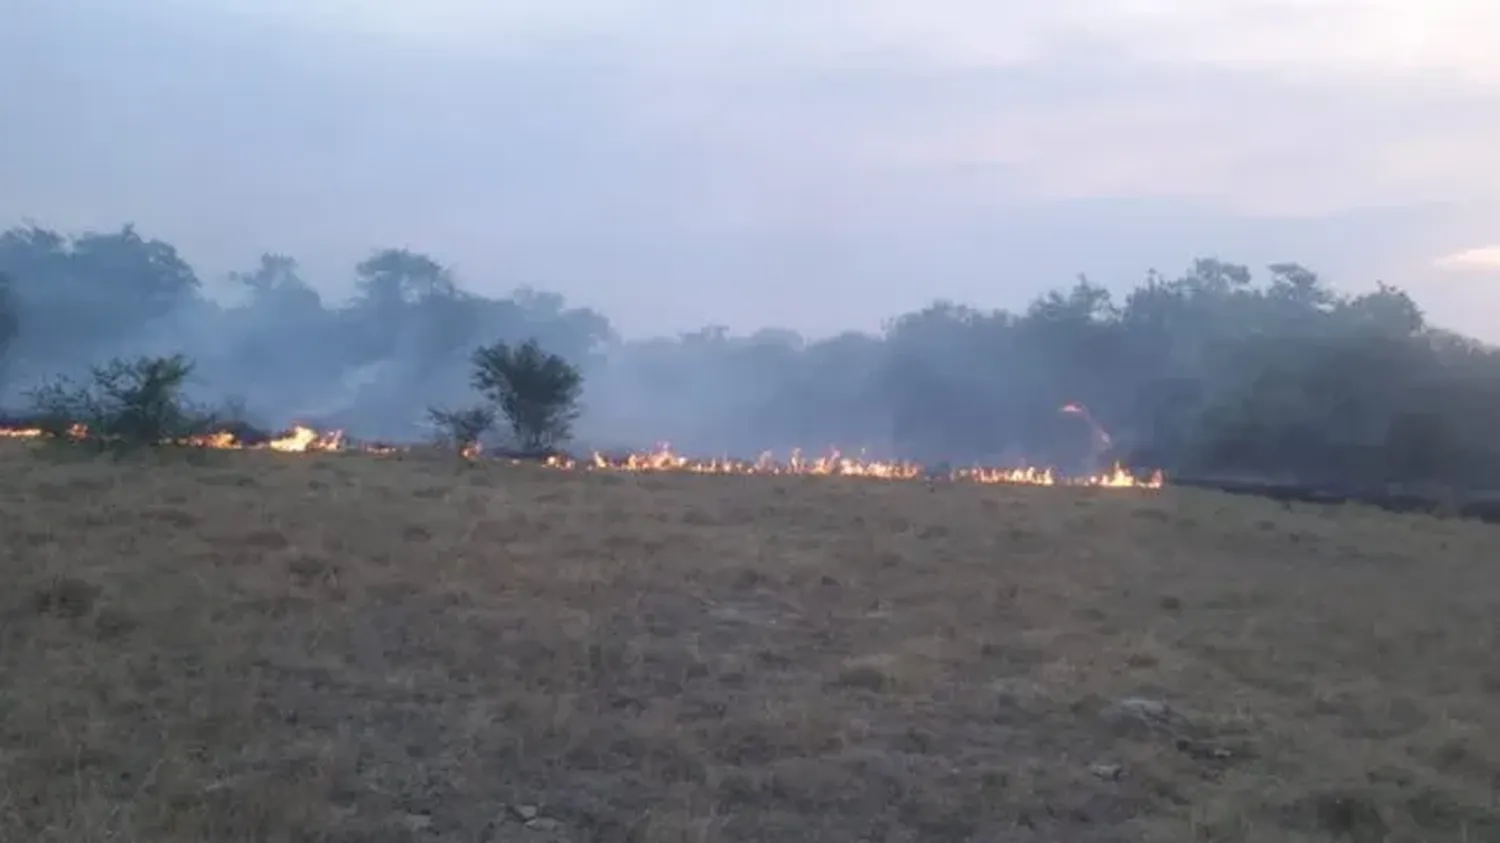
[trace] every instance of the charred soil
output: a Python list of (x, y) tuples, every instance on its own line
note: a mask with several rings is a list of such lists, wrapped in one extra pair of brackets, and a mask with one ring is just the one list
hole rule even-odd
[(20, 841), (960, 841), (1500, 841), (1500, 529), (1359, 507), (1312, 507), (1201, 491), (1008, 487), (824, 478), (595, 474), (407, 455), (219, 453), (145, 455), (118, 461), (10, 442), (0, 448), (0, 839)]

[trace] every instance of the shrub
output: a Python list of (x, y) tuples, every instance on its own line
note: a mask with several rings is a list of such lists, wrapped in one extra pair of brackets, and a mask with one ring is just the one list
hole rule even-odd
[(482, 437), (492, 428), (496, 420), (495, 410), (486, 406), (476, 406), (470, 408), (455, 410), (431, 407), (428, 411), (429, 419), (437, 429), (439, 443), (452, 447), (462, 456), (476, 455)]
[(572, 423), (579, 415), (578, 403), (582, 386), (582, 377), (578, 369), (558, 355), (545, 352), (534, 339), (513, 347), (503, 342), (480, 348), (473, 355), (473, 384), (506, 418), (519, 446), (526, 452), (542, 452), (570, 438)]
[(42, 431), (53, 438), (68, 436), (75, 425), (85, 426), (89, 439), (110, 446), (137, 447), (177, 442), (206, 432), (212, 427), (212, 416), (193, 407), (181, 394), (194, 365), (182, 354), (163, 357), (141, 357), (129, 360), (117, 358), (92, 369), (86, 385), (59, 378), (29, 394)]

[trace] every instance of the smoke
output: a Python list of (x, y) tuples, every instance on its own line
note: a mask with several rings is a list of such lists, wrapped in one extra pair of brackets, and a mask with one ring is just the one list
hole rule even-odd
[[(196, 362), (192, 395), (202, 402), (242, 408), (248, 422), (273, 429), (297, 423), (342, 428), (365, 440), (412, 441), (428, 437), (427, 408), (473, 405), (470, 356), (480, 344), (531, 339), (580, 366), (585, 378), (583, 413), (575, 428), (578, 449), (638, 449), (668, 442), (681, 453), (752, 458), (765, 451), (841, 452), (926, 463), (1048, 464), (1066, 471), (1093, 471), (1118, 458), (1171, 467), (1199, 462), (1297, 465), (1388, 440), (1392, 430), (1443, 431), (1443, 435), (1482, 437), (1500, 412), (1500, 396), (1479, 392), (1477, 372), (1500, 372), (1492, 350), (1428, 329), (1415, 303), (1388, 286), (1360, 296), (1337, 295), (1312, 273), (1291, 263), (1271, 267), (1268, 283), (1257, 283), (1247, 268), (1200, 259), (1177, 279), (1151, 275), (1122, 301), (1086, 279), (1044, 296), (1022, 312), (984, 311), (944, 302), (891, 319), (881, 331), (813, 339), (772, 327), (744, 336), (713, 326), (674, 337), (622, 341), (605, 314), (572, 305), (556, 294), (524, 288), (504, 297), (474, 296), (434, 258), (401, 250), (381, 250), (352, 269), (357, 293), (346, 302), (326, 302), (290, 257), (269, 255), (212, 296), (171, 245), (126, 230), (69, 237), (34, 227), (0, 234), (0, 272), (10, 277), (8, 298), (18, 329), (4, 355), (0, 399), (10, 411), (24, 409), (26, 391), (56, 376), (78, 377), (112, 357), (183, 352)], [(1442, 426), (1411, 420), (1424, 413), (1444, 416)]]

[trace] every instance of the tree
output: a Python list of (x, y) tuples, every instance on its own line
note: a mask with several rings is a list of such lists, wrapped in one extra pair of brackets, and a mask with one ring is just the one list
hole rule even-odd
[[(473, 349), (488, 339), (513, 343), (487, 367), (485, 407), (531, 449), (563, 440), (577, 415), (578, 384), (587, 379), (598, 428), (588, 434), (622, 448), (665, 439), (681, 450), (752, 456), (765, 448), (866, 449), (873, 455), (940, 461), (1075, 462), (1087, 448), (1056, 412), (1066, 402), (1082, 402), (1107, 426), (1121, 456), (1181, 473), (1338, 477), (1340, 483), (1383, 473), (1399, 481), (1489, 484), (1500, 464), (1500, 351), (1429, 325), (1417, 301), (1388, 284), (1353, 294), (1291, 261), (1253, 269), (1218, 258), (1195, 259), (1174, 275), (1152, 272), (1139, 284), (1064, 283), (1013, 313), (940, 302), (885, 322), (881, 330), (806, 340), (774, 329), (740, 334), (718, 325), (674, 338), (624, 340), (601, 313), (570, 305), (557, 293), (528, 289), (493, 298), (464, 291), (441, 260), (401, 248), (373, 251), (353, 269), (359, 290), (351, 302), (324, 301), (292, 258), (272, 252), (232, 279), (246, 295), (242, 304), (223, 307), (201, 295), (195, 274), (170, 244), (144, 237), (129, 226), (70, 235), (28, 224), (0, 233), (0, 271), (12, 278), (10, 302), (0, 282), (1, 405), (53, 373), (71, 375), (98, 393), (90, 364), (183, 349), (195, 359), (214, 400), (234, 394), (278, 422), (290, 415), (393, 440), (411, 439), (426, 407), (460, 407), (474, 378)], [(429, 416), (461, 450), (485, 419), (466, 410), (441, 409)], [(559, 405), (535, 400), (551, 356), (568, 362), (578, 379), (561, 381)], [(525, 338), (546, 349), (527, 362)]]
[(536, 340), (530, 339), (514, 347), (502, 341), (479, 348), (473, 355), (473, 384), (505, 417), (520, 447), (527, 452), (541, 452), (570, 439), (572, 423), (578, 418), (582, 381), (581, 372), (561, 356), (544, 351)]
[(257, 267), (251, 272), (230, 272), (231, 281), (246, 288), (251, 293), (251, 306), (270, 309), (279, 315), (318, 311), (322, 308), (321, 296), (300, 276), (298, 262), (292, 257), (274, 253), (263, 253)]
[(178, 442), (208, 432), (213, 417), (192, 407), (181, 394), (194, 365), (182, 354), (165, 357), (142, 357), (131, 360), (117, 358), (92, 369), (90, 382), (81, 386), (61, 378), (31, 392), (33, 407), (44, 431), (57, 438), (64, 435), (76, 424), (84, 425), (90, 438), (104, 445), (135, 447)]
[(111, 233), (86, 232), (71, 238), (36, 226), (19, 227), (0, 233), (0, 271), (11, 274), (16, 298), (26, 317), (27, 331), (15, 342), (15, 357), (32, 365), (45, 365), (49, 370), (80, 369), (84, 363), (119, 354), (124, 345), (161, 332), (161, 322), (197, 297), (201, 282), (171, 244), (142, 237), (131, 224)]
[(365, 303), (378, 309), (389, 309), (428, 298), (452, 296), (457, 290), (449, 271), (429, 256), (404, 249), (383, 249), (376, 252), (356, 266), (358, 288)]
[(434, 407), (428, 410), (429, 421), (437, 428), (439, 442), (453, 447), (461, 456), (469, 457), (477, 454), (481, 439), (493, 426), (496, 420), (494, 409), (488, 406), (478, 406), (457, 410), (452, 410)]

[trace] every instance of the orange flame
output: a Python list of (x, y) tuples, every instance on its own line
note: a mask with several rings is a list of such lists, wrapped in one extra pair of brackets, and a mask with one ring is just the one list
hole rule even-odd
[[(170, 443), (175, 445), (220, 450), (244, 450), (267, 449), (283, 452), (334, 451), (343, 449), (344, 433), (338, 430), (321, 432), (303, 425), (295, 425), (288, 434), (259, 445), (245, 445), (231, 431), (220, 431), (187, 437)], [(0, 439), (37, 439), (46, 436), (45, 431), (39, 428), (0, 428)], [(85, 425), (76, 423), (70, 426), (66, 434), (67, 438), (81, 440), (89, 437), (90, 431)]]
[(0, 430), (0, 438), (29, 439), (42, 437), (44, 432), (39, 428), (6, 428)]
[(302, 425), (295, 425), (286, 436), (272, 440), (266, 444), (268, 448), (275, 451), (296, 453), (312, 451), (335, 451), (342, 450), (344, 435), (342, 430), (336, 430), (324, 433)]
[[(45, 436), (47, 432), (40, 428), (0, 428), (0, 439), (37, 439)], [(64, 435), (71, 439), (80, 440), (88, 437), (88, 429), (84, 424), (75, 423), (70, 425)]]
[[(928, 476), (923, 467), (915, 463), (899, 461), (875, 461), (847, 457), (835, 450), (825, 457), (808, 458), (795, 449), (786, 461), (776, 461), (768, 451), (752, 462), (722, 458), (695, 459), (677, 455), (664, 443), (652, 451), (610, 457), (595, 451), (587, 460), (579, 461), (553, 456), (543, 463), (548, 467), (561, 470), (624, 472), (673, 472), (703, 474), (843, 476), (899, 480), (909, 480)], [(1108, 473), (1076, 478), (1060, 477), (1051, 470), (1033, 467), (972, 467), (949, 472), (946, 479), (988, 485), (1006, 484), (1047, 486), (1070, 485), (1102, 487), (1159, 489), (1165, 485), (1163, 473), (1157, 470), (1142, 481), (1117, 463)]]
[[(701, 459), (678, 455), (665, 442), (650, 451), (608, 456), (595, 451), (585, 460), (554, 456), (542, 462), (545, 467), (560, 470), (645, 473), (651, 472), (729, 475), (836, 476), (892, 480), (939, 479), (983, 485), (1082, 486), (1105, 488), (1161, 489), (1166, 479), (1159, 469), (1141, 480), (1118, 463), (1104, 474), (1082, 477), (1062, 477), (1049, 468), (977, 466), (955, 470), (934, 478), (917, 462), (869, 460), (862, 455), (850, 457), (835, 449), (825, 456), (807, 457), (797, 448), (782, 462), (767, 451), (754, 460), (737, 460), (726, 457)], [(378, 455), (398, 453), (408, 449), (400, 445), (350, 445), (341, 429), (322, 432), (299, 423), (285, 435), (261, 444), (245, 445), (228, 430), (190, 437), (174, 444), (221, 450), (267, 450), (283, 453), (330, 452), (352, 450)], [(0, 428), (0, 438), (35, 439), (45, 435), (40, 428)], [(86, 427), (75, 424), (68, 430), (68, 438), (83, 439), (89, 435)], [(478, 459), (483, 451), (478, 444), (464, 448), (461, 453), (465, 459)]]

